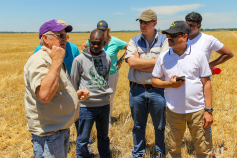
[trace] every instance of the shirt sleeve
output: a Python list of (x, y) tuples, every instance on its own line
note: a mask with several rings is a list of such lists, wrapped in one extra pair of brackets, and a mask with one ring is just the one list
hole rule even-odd
[(28, 81), (30, 85), (30, 87), (32, 90), (32, 91), (36, 92), (36, 88), (41, 85), (41, 82), (47, 74), (49, 70), (50, 66), (49, 62), (48, 64), (44, 59), (37, 59), (32, 61), (27, 69), (27, 75)]
[(33, 53), (33, 54), (40, 50), (41, 49), (41, 45), (38, 45)]
[(80, 89), (79, 88), (81, 77), (81, 70), (80, 72), (81, 68), (81, 64), (79, 60), (77, 59), (79, 58), (75, 58), (73, 61), (71, 70), (70, 79), (72, 85), (76, 91)]
[(202, 54), (199, 59), (200, 68), (200, 72), (199, 76), (202, 78), (208, 77), (212, 76), (212, 73), (210, 69), (208, 61), (205, 55), (205, 54), (200, 52), (200, 54)]
[(163, 69), (161, 63), (162, 65), (161, 61), (161, 57), (159, 56), (157, 59), (157, 60), (152, 73), (152, 76), (156, 78), (162, 78), (164, 74)]
[(222, 43), (216, 38), (212, 36), (211, 37), (211, 49), (213, 49), (214, 51), (218, 51), (225, 45)]
[(137, 49), (135, 42), (131, 39), (128, 44), (128, 45), (125, 57), (125, 61), (127, 62), (127, 60), (126, 59), (130, 57), (133, 57), (134, 56), (134, 52), (138, 50)]
[(117, 38), (116, 39), (116, 43), (118, 47), (118, 49), (122, 50), (122, 48), (123, 50), (126, 45), (128, 43)]

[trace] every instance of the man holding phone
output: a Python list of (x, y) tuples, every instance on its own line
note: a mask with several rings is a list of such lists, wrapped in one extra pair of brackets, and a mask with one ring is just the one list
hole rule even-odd
[[(190, 131), (195, 148), (197, 157), (211, 157), (211, 150), (210, 127), (213, 121), (212, 112), (212, 91), (210, 77), (212, 74), (205, 54), (194, 49), (190, 46), (186, 44), (190, 32), (190, 28), (186, 22), (182, 21), (174, 21), (168, 30), (162, 31), (163, 34), (166, 34), (170, 48), (166, 53), (161, 54), (158, 58), (153, 71), (152, 86), (160, 88), (166, 88), (165, 95), (167, 108), (166, 113), (165, 145), (166, 147), (166, 157), (173, 157), (171, 158), (181, 157), (181, 146), (182, 138), (186, 129), (186, 124)], [(164, 75), (165, 77), (165, 81), (161, 80)]]

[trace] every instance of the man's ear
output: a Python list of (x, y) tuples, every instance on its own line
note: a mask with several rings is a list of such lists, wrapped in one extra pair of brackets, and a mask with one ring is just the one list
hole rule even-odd
[(200, 29), (202, 25), (200, 24), (198, 24), (198, 29)]
[(188, 36), (189, 35), (185, 34), (184, 33), (183, 37), (187, 42), (188, 37)]
[(157, 24), (157, 21), (154, 22), (154, 28)]
[(48, 44), (49, 42), (49, 37), (46, 35), (42, 35), (42, 40), (43, 38), (44, 43)]

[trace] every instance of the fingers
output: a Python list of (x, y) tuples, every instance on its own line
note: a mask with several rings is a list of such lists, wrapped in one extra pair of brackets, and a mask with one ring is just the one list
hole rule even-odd
[(77, 91), (78, 99), (83, 101), (87, 99), (90, 95), (88, 90), (85, 90), (81, 89)]
[(205, 128), (209, 128), (212, 124), (213, 123), (213, 119), (212, 115), (207, 112), (205, 112), (203, 118), (203, 127)]
[(48, 52), (46, 53), (51, 53), (51, 50), (47, 48), (45, 48), (42, 50)]
[(178, 88), (182, 86), (185, 82), (186, 81), (175, 81), (173, 84), (173, 88)]
[(212, 121), (205, 121), (204, 128), (208, 128), (212, 125)]
[(140, 54), (136, 51), (135, 50), (134, 55), (136, 58), (140, 58)]
[(174, 79), (176, 77), (180, 77), (178, 75), (174, 75), (170, 78)]

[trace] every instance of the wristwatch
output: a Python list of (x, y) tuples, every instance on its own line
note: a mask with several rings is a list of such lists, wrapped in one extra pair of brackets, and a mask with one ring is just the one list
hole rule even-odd
[(210, 113), (213, 113), (213, 108), (204, 108), (204, 110)]
[(123, 59), (121, 57), (120, 60), (121, 61), (123, 62)]

